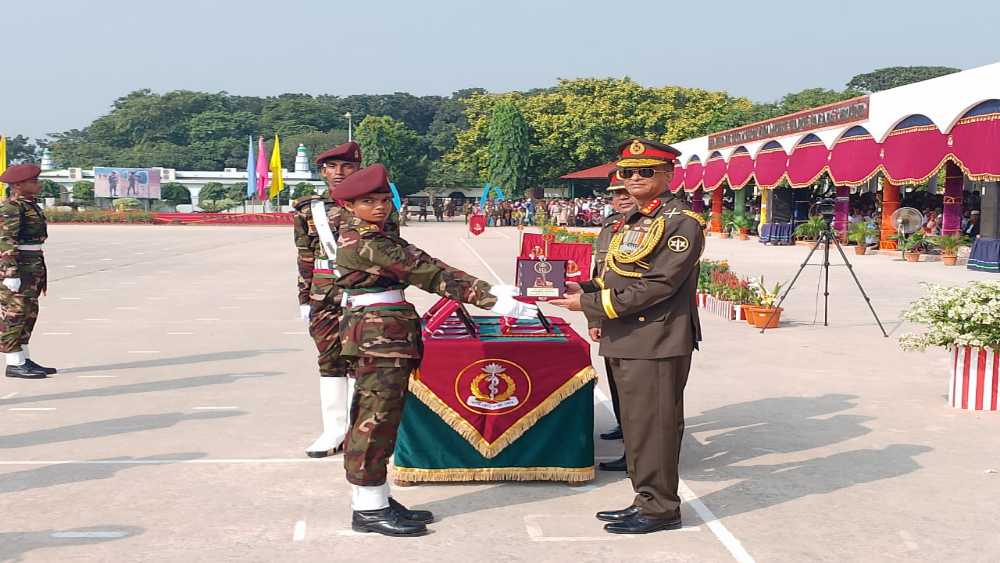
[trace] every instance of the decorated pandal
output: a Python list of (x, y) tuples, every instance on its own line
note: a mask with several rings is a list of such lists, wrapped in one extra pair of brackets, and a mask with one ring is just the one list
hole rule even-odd
[[(941, 235), (959, 234), (961, 227), (963, 200), (972, 189), (981, 192), (981, 236), (975, 241), (968, 267), (1000, 273), (1000, 79), (1000, 62), (946, 76), (824, 106), (674, 144), (682, 153), (670, 189), (691, 192), (694, 210), (701, 211), (704, 203), (702, 192), (711, 192), (712, 231), (721, 231), (724, 186), (734, 190), (734, 213), (744, 215), (747, 187), (753, 185), (761, 194), (761, 234), (790, 237), (792, 224), (808, 211), (809, 190), (795, 190), (811, 187), (826, 178), (835, 186), (837, 203), (834, 228), (842, 234), (847, 228), (851, 191), (881, 191), (882, 213), (880, 248), (893, 250), (895, 229), (889, 218), (900, 205), (901, 190), (930, 183), (937, 186), (936, 177), (944, 167)], [(782, 209), (778, 209), (775, 193), (782, 194)]]

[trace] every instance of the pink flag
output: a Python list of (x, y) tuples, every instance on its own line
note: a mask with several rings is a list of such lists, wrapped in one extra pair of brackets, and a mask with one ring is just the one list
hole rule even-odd
[(267, 187), (269, 176), (268, 164), (268, 159), (265, 153), (264, 138), (259, 136), (258, 157), (256, 168), (256, 189), (257, 196), (260, 201), (265, 201), (267, 198)]

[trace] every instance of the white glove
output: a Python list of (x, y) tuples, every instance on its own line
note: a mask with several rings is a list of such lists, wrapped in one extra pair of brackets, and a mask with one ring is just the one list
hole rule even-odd
[(489, 310), (503, 317), (512, 317), (529, 319), (537, 317), (538, 310), (536, 306), (531, 304), (523, 303), (512, 298), (512, 297), (503, 296), (498, 298), (497, 303)]
[(311, 305), (300, 305), (299, 312), (301, 320), (308, 322), (310, 319), (311, 309)]
[(18, 292), (21, 286), (21, 282), (20, 278), (7, 278), (2, 281), (2, 284), (10, 290), (10, 291), (15, 293)]
[(508, 297), (512, 298), (520, 295), (520, 291), (518, 287), (511, 285), (505, 285), (501, 284), (491, 286), (489, 293), (494, 296), (500, 298)]

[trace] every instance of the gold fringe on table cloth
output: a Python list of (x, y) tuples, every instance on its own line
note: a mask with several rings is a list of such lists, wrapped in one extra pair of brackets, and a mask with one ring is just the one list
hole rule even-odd
[(550, 481), (583, 482), (595, 479), (595, 466), (581, 468), (539, 467), (465, 468), (434, 469), (399, 467), (393, 467), (393, 477), (401, 481), (424, 482), (494, 481)]

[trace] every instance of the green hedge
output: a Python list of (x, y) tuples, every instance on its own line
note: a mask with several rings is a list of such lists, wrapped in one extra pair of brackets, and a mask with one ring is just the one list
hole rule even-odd
[(50, 223), (110, 223), (145, 224), (153, 224), (153, 214), (141, 211), (116, 211), (96, 210), (74, 211), (61, 211), (46, 209), (45, 214)]

